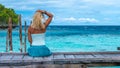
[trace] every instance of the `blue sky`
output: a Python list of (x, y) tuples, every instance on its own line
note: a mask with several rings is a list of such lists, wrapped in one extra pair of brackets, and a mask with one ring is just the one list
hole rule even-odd
[[(30, 0), (32, 1), (28, 0), (0, 0), (0, 3), (4, 5), (9, 8), (13, 8), (16, 12), (17, 13), (22, 15), (22, 21), (27, 21), (27, 24), (29, 24), (32, 19), (33, 15), (37, 9), (47, 10), (47, 11), (52, 13), (54, 16), (54, 17), (51, 24), (49, 25), (120, 25), (120, 0)], [(24, 22), (23, 23), (24, 25)]]

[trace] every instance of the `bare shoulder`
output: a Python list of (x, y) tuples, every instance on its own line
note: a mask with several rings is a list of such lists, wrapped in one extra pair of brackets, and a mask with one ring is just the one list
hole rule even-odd
[(43, 33), (47, 32), (46, 31), (46, 29), (41, 30), (39, 29), (35, 29), (29, 26), (28, 28), (28, 32), (32, 34)]
[(32, 30), (30, 26), (28, 28), (28, 32), (32, 32), (30, 31)]

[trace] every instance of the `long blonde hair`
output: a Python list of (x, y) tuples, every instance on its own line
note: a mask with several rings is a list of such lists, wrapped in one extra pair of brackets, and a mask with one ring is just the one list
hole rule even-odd
[(37, 29), (45, 29), (45, 25), (43, 24), (42, 20), (44, 20), (44, 17), (42, 13), (40, 12), (36, 12), (33, 17), (33, 21), (32, 22), (31, 27)]

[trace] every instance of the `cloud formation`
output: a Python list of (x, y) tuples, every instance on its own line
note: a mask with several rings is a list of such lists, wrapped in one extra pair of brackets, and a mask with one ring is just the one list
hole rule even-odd
[[(97, 0), (63, 0), (65, 1), (61, 0), (30, 0), (32, 1), (28, 0), (0, 0), (0, 3), (6, 6), (6, 7), (15, 9), (15, 10), (18, 14), (22, 14), (23, 16), (23, 20), (29, 20), (27, 21), (31, 20), (34, 13), (37, 9), (41, 9), (46, 10), (54, 14), (54, 23), (60, 22), (62, 21), (66, 22), (70, 21), (74, 22), (78, 21), (79, 23), (77, 24), (81, 24), (81, 22), (87, 24), (86, 22), (97, 23), (99, 26), (99, 24), (103, 25), (107, 23), (107, 24), (111, 23), (116, 24), (120, 24), (120, 23), (117, 22), (120, 22), (120, 15), (119, 17), (120, 13), (120, 8), (119, 10), (120, 4), (119, 6), (120, 0), (103, 0), (105, 1)], [(110, 19), (108, 20), (104, 19), (106, 18)]]
[(95, 23), (100, 22), (96, 19), (94, 18), (80, 18), (70, 17), (68, 18), (63, 18), (60, 20), (69, 21), (73, 21), (84, 22)]
[(78, 20), (81, 22), (90, 22), (94, 23), (99, 22), (97, 19), (93, 18), (79, 18)]
[(77, 20), (77, 19), (73, 17), (68, 17), (70, 18), (63, 18), (63, 20), (68, 21), (73, 21)]

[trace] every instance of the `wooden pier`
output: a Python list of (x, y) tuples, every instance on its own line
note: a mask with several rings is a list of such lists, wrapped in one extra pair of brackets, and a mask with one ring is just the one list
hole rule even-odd
[(26, 68), (84, 68), (96, 66), (119, 66), (120, 64), (120, 52), (118, 51), (116, 52), (56, 52), (51, 55), (52, 56), (46, 57), (31, 57), (27, 55), (29, 54), (25, 53), (0, 53), (0, 67), (4, 68), (5, 66), (5, 68), (10, 67), (15, 68), (13, 67), (17, 68), (18, 67), (23, 68), (21, 67)]

